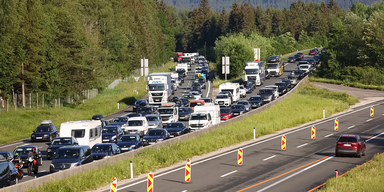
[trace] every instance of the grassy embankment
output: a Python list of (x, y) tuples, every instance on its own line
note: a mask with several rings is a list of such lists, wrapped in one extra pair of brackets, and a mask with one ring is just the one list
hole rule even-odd
[(317, 190), (320, 192), (374, 192), (383, 191), (384, 187), (384, 182), (382, 182), (384, 175), (384, 155), (380, 154), (376, 154), (372, 160), (360, 166), (355, 167), (342, 176), (337, 178), (332, 178), (328, 180), (321, 190)]
[[(146, 94), (145, 86), (147, 82), (141, 77), (137, 83), (133, 78), (127, 81), (123, 81), (113, 89), (106, 89), (99, 94), (94, 99), (90, 99), (79, 105), (70, 107), (48, 108), (42, 108), (30, 110), (24, 110), (11, 111), (0, 114), (0, 144), (4, 144), (22, 139), (28, 138), (32, 132), (39, 124), (43, 120), (50, 119), (58, 129), (61, 123), (69, 121), (85, 119), (89, 119), (96, 114), (100, 114), (107, 115), (119, 111), (117, 108), (117, 103), (120, 102), (120, 110), (134, 103), (134, 101)], [(169, 71), (168, 69), (176, 63), (169, 62), (162, 67), (154, 70), (160, 72), (165, 71)], [(132, 90), (137, 90), (138, 94), (135, 92)]]
[[(81, 191), (88, 190), (107, 185), (111, 177), (116, 177), (120, 180), (129, 178), (129, 163), (131, 160), (135, 164), (134, 175), (142, 174), (175, 164), (193, 156), (205, 154), (227, 146), (234, 145), (253, 138), (253, 127), (255, 127), (258, 136), (274, 133), (276, 131), (295, 126), (314, 120), (322, 118), (322, 111), (325, 107), (328, 115), (345, 110), (351, 105), (357, 103), (357, 99), (344, 93), (331, 92), (324, 89), (317, 88), (307, 84), (303, 84), (299, 89), (288, 98), (267, 110), (244, 119), (244, 120), (231, 123), (224, 127), (198, 137), (157, 149), (158, 150), (147, 148), (133, 158), (126, 159), (111, 165), (104, 166), (57, 181), (51, 181), (38, 188), (28, 190), (32, 192), (69, 191)], [(296, 115), (290, 115), (293, 111)], [(276, 119), (276, 114), (280, 114)]]
[(364, 89), (368, 89), (384, 91), (384, 85), (379, 86), (373, 85), (368, 85), (357, 82), (347, 82), (339, 80), (329, 79), (322, 78), (311, 76), (309, 79), (309, 81), (316, 82), (328, 83), (335, 84), (352, 87)]

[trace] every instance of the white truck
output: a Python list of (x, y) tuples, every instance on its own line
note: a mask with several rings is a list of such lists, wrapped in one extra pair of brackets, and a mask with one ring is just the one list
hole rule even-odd
[(183, 71), (184, 71), (183, 74), (184, 78), (187, 74), (188, 70), (188, 64), (186, 63), (178, 63), (180, 64), (176, 65), (175, 70), (176, 72)]
[(163, 126), (166, 126), (168, 123), (177, 122), (179, 118), (178, 111), (178, 107), (177, 109), (176, 104), (171, 102), (172, 103), (163, 103), (158, 109), (158, 111), (162, 120)]
[(72, 121), (66, 122), (61, 124), (60, 129), (60, 137), (74, 137), (78, 141), (78, 145), (87, 145), (91, 147), (92, 148), (94, 144), (102, 143), (101, 121), (99, 120), (80, 120), (76, 121)]
[(194, 113), (203, 113), (208, 112), (210, 114), (212, 121), (212, 125), (214, 125), (220, 123), (221, 119), (220, 114), (220, 106), (212, 104), (213, 103), (207, 103), (203, 106), (195, 106), (194, 109)]
[(256, 85), (258, 86), (262, 85), (265, 80), (265, 70), (264, 61), (253, 61), (251, 62), (246, 62), (245, 65), (244, 73), (245, 75), (245, 81), (251, 81), (249, 80), (255, 81)]
[(236, 102), (240, 100), (240, 87), (239, 83), (224, 83), (219, 85), (219, 92), (231, 92), (233, 99), (232, 97), (232, 102)]
[(183, 53), (183, 56), (190, 57), (191, 59), (191, 64), (194, 63), (195, 63), (195, 58), (194, 53)]
[(148, 86), (147, 84), (148, 96), (149, 104), (154, 105), (160, 105), (163, 103), (167, 103), (169, 98), (171, 97), (174, 91), (172, 82), (171, 81), (171, 74), (169, 73), (153, 73), (149, 75), (148, 76)]
[(171, 75), (171, 79), (175, 81), (177, 85), (181, 85), (181, 82), (179, 78), (179, 74), (175, 72), (172, 72)]
[(195, 131), (197, 130), (206, 128), (212, 125), (212, 119), (210, 113), (206, 112), (204, 112), (194, 113), (196, 112), (192, 113), (189, 119), (189, 127), (191, 131)]

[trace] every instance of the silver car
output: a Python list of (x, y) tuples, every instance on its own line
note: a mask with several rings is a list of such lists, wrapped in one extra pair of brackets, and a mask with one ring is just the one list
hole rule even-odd
[(162, 120), (159, 114), (148, 114), (145, 116), (148, 122), (149, 129), (163, 128), (163, 125)]
[(251, 107), (250, 103), (246, 100), (241, 100), (239, 101), (235, 104), (242, 105), (243, 105), (245, 109), (246, 112), (250, 111)]

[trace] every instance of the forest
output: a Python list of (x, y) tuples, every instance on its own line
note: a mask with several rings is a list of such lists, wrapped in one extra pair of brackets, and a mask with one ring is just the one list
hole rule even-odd
[[(261, 6), (254, 7), (248, 2), (241, 3), (232, 1), (231, 9), (223, 8), (219, 11), (214, 11), (209, 0), (202, 0), (198, 6), (192, 9), (179, 9), (173, 5), (167, 5), (164, 0), (0, 0), (0, 79), (0, 94), (3, 98), (11, 97), (12, 93), (21, 93), (21, 84), (25, 82), (25, 93), (40, 92), (55, 95), (68, 95), (75, 94), (85, 89), (97, 88), (102, 89), (114, 79), (127, 77), (134, 70), (140, 68), (140, 59), (144, 57), (149, 59), (150, 68), (169, 61), (169, 57), (174, 56), (176, 51), (206, 53), (209, 60), (216, 62), (221, 55), (235, 51), (239, 58), (234, 64), (241, 65), (244, 60), (251, 59), (248, 48), (263, 47), (262, 58), (264, 59), (271, 54), (281, 54), (315, 46), (327, 46), (331, 38), (330, 48), (335, 50), (345, 48), (338, 46), (338, 37), (347, 35), (350, 31), (344, 18), (349, 18), (353, 11), (346, 12), (333, 0), (319, 3), (298, 1), (290, 3), (288, 8), (281, 9), (270, 7), (265, 9)], [(380, 14), (375, 12), (383, 3), (373, 6), (368, 6), (355, 3), (358, 17), (360, 21), (362, 33), (353, 40), (357, 43), (371, 43), (363, 47), (368, 49), (379, 48), (378, 44), (368, 36), (363, 40), (357, 39), (376, 22), (380, 22)], [(370, 54), (370, 58), (366, 65), (371, 65), (379, 61), (378, 52), (361, 52), (361, 58), (365, 57), (364, 53)], [(344, 62), (338, 60), (352, 56), (346, 54), (344, 58), (336, 56), (335, 61)], [(370, 32), (375, 37), (380, 30)], [(239, 70), (235, 70), (233, 75), (238, 75)]]

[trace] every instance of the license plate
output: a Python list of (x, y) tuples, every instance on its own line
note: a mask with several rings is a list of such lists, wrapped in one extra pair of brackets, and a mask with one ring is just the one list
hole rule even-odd
[(42, 137), (36, 137), (36, 139), (42, 139)]
[(155, 99), (155, 101), (159, 102), (161, 100), (159, 99)]
[(174, 135), (170, 135), (170, 137), (174, 137)]
[(239, 115), (239, 113), (234, 113), (234, 115)]
[(149, 142), (150, 145), (157, 143), (155, 142)]
[(104, 142), (108, 142), (110, 140), (108, 139), (103, 139)]
[(131, 134), (135, 134), (137, 132), (128, 132)]
[(351, 146), (351, 144), (344, 144), (344, 146)]
[(129, 150), (129, 148), (121, 148), (121, 150)]

